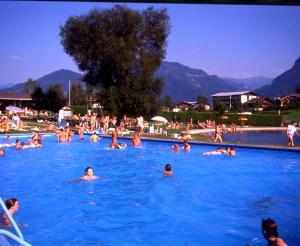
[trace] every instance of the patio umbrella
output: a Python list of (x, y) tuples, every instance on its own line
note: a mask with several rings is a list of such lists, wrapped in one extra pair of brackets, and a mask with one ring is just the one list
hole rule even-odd
[(228, 116), (224, 115), (220, 118), (224, 119), (228, 119)]
[(153, 121), (155, 121), (167, 123), (169, 121), (167, 119), (161, 116), (156, 116), (150, 119)]
[(247, 121), (248, 119), (245, 117), (240, 117), (239, 120), (243, 121)]
[(20, 112), (24, 112), (25, 111), (21, 109), (21, 108), (13, 106), (8, 106), (7, 105), (6, 110), (18, 113)]

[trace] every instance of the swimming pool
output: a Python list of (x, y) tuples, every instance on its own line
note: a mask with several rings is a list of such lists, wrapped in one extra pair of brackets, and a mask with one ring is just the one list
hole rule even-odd
[[(203, 152), (214, 149), (214, 146), (193, 145), (190, 152), (174, 152), (169, 150), (170, 143), (143, 141), (143, 147), (128, 147), (124, 150), (108, 150), (110, 138), (104, 138), (95, 144), (86, 140), (81, 143), (76, 135), (71, 143), (57, 143), (55, 137), (45, 137), (43, 148), (20, 151), (13, 149), (6, 149), (6, 155), (0, 159), (1, 169), (0, 181), (2, 198), (17, 197), (21, 206), (15, 217), (18, 224), (30, 224), (21, 229), (26, 240), (33, 245), (191, 245), (254, 245), (266, 245), (261, 233), (260, 224), (262, 218), (272, 217), (278, 223), (280, 236), (290, 245), (299, 245), (300, 239), (299, 221), (300, 217), (300, 152), (260, 150), (248, 148), (238, 148), (236, 157), (220, 156), (202, 156)], [(102, 177), (98, 180), (78, 183), (70, 181), (83, 175), (83, 171), (86, 166), (93, 166), (94, 174)], [(171, 163), (175, 174), (171, 177), (163, 177), (162, 172), (166, 163)], [(128, 144), (130, 140), (119, 140)]]
[[(233, 134), (231, 133), (227, 133), (223, 135), (223, 137), (224, 141), (228, 142), (237, 143), (243, 143), (264, 144), (270, 144), (283, 145), (287, 146), (288, 141), (286, 131), (245, 131), (243, 132), (238, 132)], [(294, 142), (296, 146), (300, 146), (300, 137), (295, 134), (294, 138)]]

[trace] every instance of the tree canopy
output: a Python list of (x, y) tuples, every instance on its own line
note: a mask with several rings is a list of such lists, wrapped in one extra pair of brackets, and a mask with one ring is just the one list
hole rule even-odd
[(61, 41), (66, 53), (72, 56), (79, 68), (85, 73), (84, 80), (90, 85), (98, 87), (98, 95), (104, 108), (114, 114), (140, 115), (138, 114), (149, 115), (154, 114), (158, 106), (158, 100), (163, 84), (162, 80), (153, 77), (154, 72), (158, 69), (165, 56), (168, 36), (170, 28), (169, 19), (166, 9), (161, 9), (157, 10), (151, 7), (141, 11), (132, 10), (125, 6), (117, 5), (110, 9), (100, 10), (95, 9), (89, 12), (87, 15), (75, 16), (69, 18), (60, 30)]

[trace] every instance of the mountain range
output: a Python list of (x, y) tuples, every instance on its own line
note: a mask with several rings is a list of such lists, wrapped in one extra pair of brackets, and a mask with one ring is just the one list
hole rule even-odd
[(288, 95), (294, 93), (295, 93), (297, 86), (300, 86), (300, 56), (295, 62), (292, 68), (283, 73), (274, 79), (270, 85), (266, 85), (254, 91), (259, 95), (261, 95), (266, 96), (270, 98), (278, 97), (284, 95)]
[[(161, 97), (170, 96), (173, 102), (186, 101), (195, 101), (200, 94), (208, 97), (209, 101), (211, 101), (211, 95), (220, 92), (241, 91), (250, 90), (256, 92), (258, 95), (265, 96), (272, 98), (277, 96), (290, 94), (295, 92), (295, 89), (300, 82), (300, 58), (298, 58), (292, 68), (280, 75), (274, 79), (263, 77), (255, 77), (243, 79), (229, 78), (223, 78), (216, 75), (211, 75), (200, 69), (196, 69), (174, 62), (163, 61), (159, 69), (155, 72), (155, 76), (163, 78), (165, 82), (164, 86), (162, 90)], [(67, 92), (69, 80), (73, 81), (81, 81), (82, 77), (82, 74), (68, 70), (61, 69), (37, 79), (44, 92), (52, 85), (56, 83), (60, 83), (65, 93)], [(9, 87), (0, 89), (0, 91), (23, 91), (24, 83), (20, 83)]]

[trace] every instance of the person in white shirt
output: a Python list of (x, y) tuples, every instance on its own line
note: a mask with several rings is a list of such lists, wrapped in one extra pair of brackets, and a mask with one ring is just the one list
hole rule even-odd
[(298, 133), (294, 122), (291, 122), (288, 126), (287, 130), (288, 142), (288, 146), (294, 146), (294, 140), (293, 140), (295, 132), (299, 137), (299, 133)]

